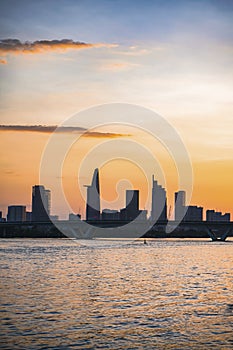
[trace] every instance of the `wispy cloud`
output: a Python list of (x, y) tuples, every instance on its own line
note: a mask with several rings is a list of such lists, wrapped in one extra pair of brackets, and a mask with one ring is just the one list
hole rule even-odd
[(159, 46), (152, 45), (147, 47), (148, 48), (137, 46), (133, 46), (125, 47), (121, 46), (120, 50), (115, 51), (116, 56), (117, 55), (124, 56), (136, 56), (134, 57), (140, 56), (144, 56), (149, 55), (154, 52), (159, 52), (167, 50), (164, 44)]
[(0, 131), (9, 132), (9, 131), (20, 132), (25, 132), (50, 133), (54, 133), (52, 132), (61, 133), (72, 133), (83, 134), (82, 136), (86, 137), (99, 138), (114, 138), (121, 137), (130, 136), (129, 134), (115, 133), (108, 132), (88, 131), (87, 129), (80, 127), (66, 126), (58, 127), (55, 125), (48, 125), (50, 126), (42, 125), (0, 125)]
[[(69, 50), (76, 50), (92, 48), (96, 48), (105, 47), (110, 48), (119, 46), (117, 44), (97, 43), (87, 43), (78, 41), (74, 41), (70, 39), (54, 40), (41, 40), (30, 42), (29, 41), (23, 42), (17, 39), (2, 39), (0, 42), (0, 55), (5, 56), (8, 54), (38, 54), (47, 52), (51, 51), (62, 52)], [(7, 63), (5, 59), (0, 59), (0, 63)]]
[(0, 59), (0, 64), (7, 64), (7, 60), (5, 59)]
[(129, 70), (139, 66), (139, 64), (127, 62), (111, 62), (113, 63), (108, 63), (103, 65), (101, 68), (103, 70), (116, 71)]
[(127, 50), (123, 51), (122, 50), (117, 52), (117, 54), (129, 56), (140, 56), (147, 55), (152, 52), (151, 51), (151, 50), (143, 48), (141, 48), (137, 46), (130, 46)]
[(58, 127), (55, 125), (9, 125), (0, 125), (0, 131), (17, 131), (32, 132), (51, 133), (55, 131), (55, 130), (58, 132), (77, 132), (82, 133), (80, 132), (85, 132), (86, 129), (79, 127)]

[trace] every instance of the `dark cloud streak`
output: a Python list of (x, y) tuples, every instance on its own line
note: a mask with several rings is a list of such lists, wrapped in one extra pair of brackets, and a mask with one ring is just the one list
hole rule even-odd
[[(55, 40), (39, 40), (31, 42), (27, 41), (23, 42), (17, 39), (12, 39), (0, 39), (0, 55), (4, 56), (8, 54), (12, 54), (16, 55), (21, 54), (37, 54), (44, 53), (49, 51), (53, 51), (62, 52), (69, 50), (76, 50), (92, 48), (105, 47), (113, 47), (118, 46), (114, 44), (96, 43), (87, 43), (78, 41), (74, 41), (70, 39)], [(0, 63), (5, 63), (7, 62), (2, 60)]]
[(30, 132), (45, 133), (50, 134), (54, 132), (59, 133), (65, 133), (67, 134), (72, 133), (83, 134), (82, 136), (86, 137), (99, 138), (116, 138), (118, 137), (131, 136), (128, 134), (115, 133), (107, 132), (89, 131), (84, 128), (80, 127), (64, 126), (58, 127), (55, 125), (48, 125), (50, 126), (42, 125), (0, 125), (0, 131), (9, 132), (11, 131), (16, 132)]
[(0, 40), (0, 52), (3, 53), (33, 53), (43, 51), (58, 49), (75, 48), (75, 49), (79, 48), (86, 48), (94, 46), (94, 44), (90, 44), (82, 42), (70, 40), (71, 39), (53, 40), (40, 40), (32, 42), (27, 41), (25, 42), (21, 42), (20, 40), (16, 39), (2, 39), (4, 40)]

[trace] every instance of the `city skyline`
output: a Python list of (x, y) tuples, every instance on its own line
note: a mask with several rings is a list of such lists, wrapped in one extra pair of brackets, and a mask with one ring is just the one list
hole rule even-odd
[[(88, 0), (84, 2), (69, 0), (53, 1), (41, 0), (37, 2), (26, 1), (20, 2), (3, 0), (0, 4), (1, 33), (0, 50), (1, 103), (0, 110), (0, 144), (1, 148), (0, 183), (0, 209), (6, 216), (6, 207), (10, 204), (24, 203), (29, 210), (31, 199), (29, 188), (40, 181), (40, 166), (46, 145), (57, 126), (75, 114), (93, 106), (117, 102), (143, 106), (161, 115), (179, 134), (190, 156), (194, 178), (191, 204), (199, 203), (205, 210), (212, 208), (233, 214), (232, 204), (233, 190), (232, 175), (233, 171), (232, 114), (233, 65), (231, 59), (233, 48), (232, 22), (233, 6), (232, 2), (211, 0), (201, 1), (184, 0), (172, 1), (124, 1)], [(84, 212), (84, 193), (77, 188), (77, 170), (87, 152), (101, 142), (126, 138), (137, 143), (143, 142), (149, 149), (152, 141), (139, 130), (124, 126), (110, 125), (103, 128), (97, 126), (93, 132), (88, 132), (64, 162), (64, 190), (74, 212), (79, 212), (79, 205)], [(127, 181), (140, 190), (141, 207), (148, 210), (147, 195), (151, 190), (142, 174), (135, 166), (115, 162), (101, 170), (104, 184), (102, 198), (115, 203), (118, 199), (118, 207), (123, 206), (124, 196), (118, 197), (117, 185), (126, 172), (128, 176)], [(159, 144), (152, 149), (167, 175), (166, 183), (159, 178), (162, 187), (166, 186), (168, 194), (167, 203), (168, 209), (173, 203), (172, 193), (178, 190), (177, 180), (174, 176), (175, 166), (169, 162)], [(61, 130), (61, 137), (72, 139), (75, 132), (82, 130), (83, 125), (78, 125), (76, 130), (69, 128)], [(66, 207), (59, 205), (59, 198), (55, 198), (57, 205), (53, 210), (61, 216), (66, 212)], [(82, 176), (80, 187), (89, 182), (90, 178), (87, 170)], [(98, 125), (98, 114), (92, 118)], [(89, 161), (96, 161), (93, 153)], [(113, 170), (110, 175), (110, 166)]]
[[(231, 218), (230, 213), (224, 213), (211, 209), (207, 209), (204, 216), (203, 207), (195, 205), (187, 205), (186, 200), (186, 191), (180, 190), (174, 193), (174, 206), (168, 210), (167, 205), (167, 200), (166, 189), (161, 186), (152, 174), (152, 187), (150, 202), (150, 210), (141, 210), (139, 203), (140, 193), (138, 189), (126, 189), (125, 194), (125, 207), (113, 209), (105, 208), (101, 205), (100, 178), (99, 169), (95, 168), (93, 173), (91, 185), (84, 185), (87, 188), (85, 205), (86, 209), (86, 216), (82, 218), (80, 213), (67, 213), (67, 217), (72, 220), (76, 217), (89, 221), (107, 220), (133, 221), (137, 216), (141, 215), (142, 220), (151, 220), (155, 222), (171, 220), (179, 221), (230, 221)], [(43, 222), (50, 220), (59, 220), (59, 215), (51, 215), (51, 191), (42, 185), (34, 185), (32, 188), (32, 201), (31, 212), (26, 210), (26, 205), (8, 205), (7, 221), (12, 222), (22, 221)], [(1, 221), (3, 220), (1, 211)]]

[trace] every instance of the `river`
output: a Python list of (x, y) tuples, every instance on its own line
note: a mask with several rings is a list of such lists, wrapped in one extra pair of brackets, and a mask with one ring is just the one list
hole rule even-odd
[(0, 239), (1, 288), (0, 295), (1, 349), (169, 349), (233, 349), (233, 241), (221, 242), (211, 242), (207, 240), (148, 240), (146, 245), (141, 240), (129, 241), (74, 241), (67, 239)]

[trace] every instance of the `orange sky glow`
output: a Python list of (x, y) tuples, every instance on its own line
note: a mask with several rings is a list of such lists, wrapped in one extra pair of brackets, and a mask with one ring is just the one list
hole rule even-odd
[[(1, 150), (1, 208), (4, 214), (8, 205), (21, 204), (27, 205), (27, 209), (31, 210), (31, 187), (39, 182), (39, 175), (40, 163), (43, 152), (50, 135), (49, 133), (22, 132), (14, 131), (8, 132), (2, 131), (0, 140)], [(125, 204), (125, 190), (132, 188), (140, 190), (140, 208), (150, 210), (151, 196), (151, 184), (140, 167), (129, 160), (119, 159), (113, 159), (100, 167), (101, 195), (102, 209), (106, 208), (117, 209), (122, 208)], [(201, 161), (193, 160), (194, 185), (191, 204), (202, 206), (206, 209), (214, 209), (232, 213), (231, 209), (232, 199), (229, 195), (233, 190), (232, 179), (233, 164), (231, 160), (208, 161)], [(101, 143), (102, 139), (93, 137), (82, 137), (77, 144), (73, 144), (64, 161), (62, 172), (62, 183), (65, 195), (70, 207), (70, 212), (80, 213), (85, 216), (86, 189), (82, 186), (91, 182), (92, 172), (78, 179), (78, 170), (89, 149)], [(173, 210), (174, 198), (174, 192), (178, 190), (178, 180), (175, 165), (164, 153), (158, 142), (155, 152), (165, 175), (166, 186), (168, 197), (168, 204)], [(52, 191), (52, 214), (59, 214), (64, 218), (68, 216), (67, 208), (59, 207), (59, 199)], [(136, 140), (139, 136), (127, 136)], [(158, 177), (161, 184), (163, 179)]]

